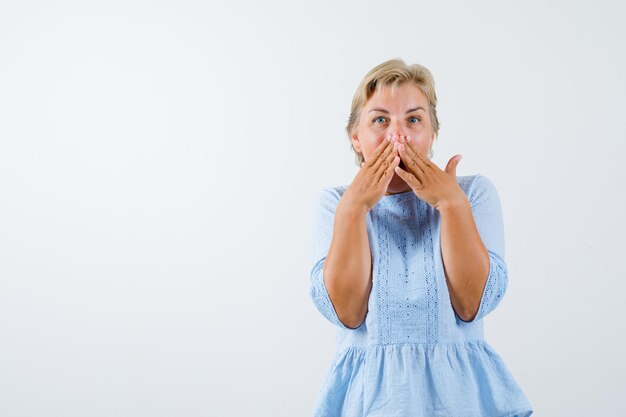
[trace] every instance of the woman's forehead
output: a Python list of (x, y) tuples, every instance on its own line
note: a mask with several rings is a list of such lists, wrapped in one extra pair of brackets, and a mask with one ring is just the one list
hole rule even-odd
[(427, 98), (417, 86), (408, 84), (403, 84), (392, 90), (390, 86), (384, 86), (376, 90), (376, 91), (367, 102), (366, 106), (368, 112), (371, 108), (380, 107), (390, 107), (386, 110), (392, 110), (391, 107), (395, 108), (402, 108), (409, 106), (409, 108), (426, 107), (428, 103)]

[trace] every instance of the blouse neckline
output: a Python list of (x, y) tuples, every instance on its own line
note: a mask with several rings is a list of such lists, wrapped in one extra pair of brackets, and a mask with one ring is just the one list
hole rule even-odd
[(402, 198), (410, 195), (414, 195), (414, 194), (413, 190), (409, 190), (407, 191), (398, 193), (387, 195), (383, 195), (381, 199), (391, 199)]

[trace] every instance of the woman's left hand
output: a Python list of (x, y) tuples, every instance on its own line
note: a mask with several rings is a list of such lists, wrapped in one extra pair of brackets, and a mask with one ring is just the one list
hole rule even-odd
[(395, 168), (396, 173), (407, 183), (418, 197), (439, 210), (445, 206), (461, 202), (467, 202), (467, 197), (464, 192), (458, 184), (456, 177), (456, 168), (462, 156), (457, 154), (448, 161), (445, 171), (442, 170), (414, 147), (411, 143), (410, 139), (399, 144), (398, 149), (399, 154), (408, 172), (399, 167)]

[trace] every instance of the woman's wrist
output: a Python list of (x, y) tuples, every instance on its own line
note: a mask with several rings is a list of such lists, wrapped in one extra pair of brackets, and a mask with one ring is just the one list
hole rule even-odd
[(365, 216), (369, 210), (364, 203), (359, 203), (349, 199), (342, 198), (339, 202), (337, 207), (336, 212), (341, 214), (359, 216)]
[(464, 194), (457, 197), (444, 200), (438, 203), (435, 207), (439, 212), (443, 212), (451, 210), (455, 210), (464, 208), (471, 207), (469, 200), (465, 194)]

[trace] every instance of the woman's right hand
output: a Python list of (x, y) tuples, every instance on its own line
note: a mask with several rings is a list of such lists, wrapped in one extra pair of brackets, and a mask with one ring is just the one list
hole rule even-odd
[(395, 172), (395, 167), (399, 165), (401, 159), (397, 150), (398, 142), (392, 140), (391, 134), (381, 142), (372, 155), (370, 161), (364, 161), (360, 169), (354, 179), (341, 198), (340, 202), (358, 207), (364, 207), (368, 211), (379, 201), (386, 192), (389, 184)]

